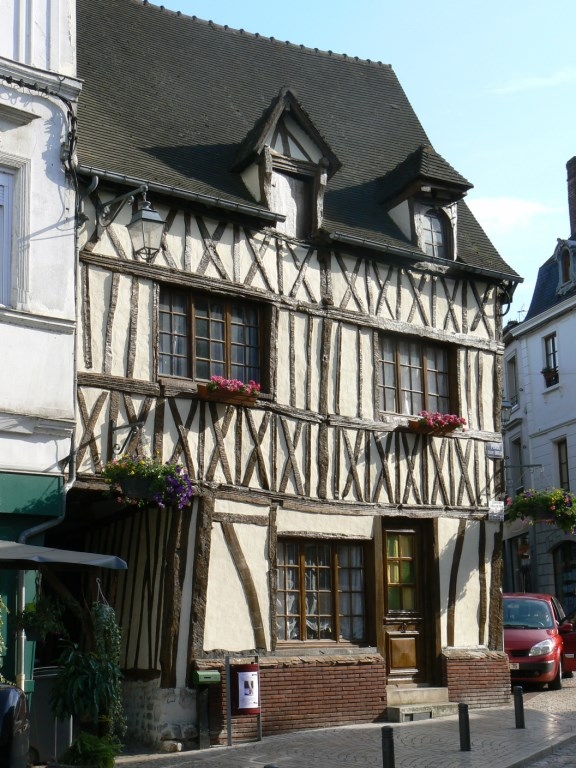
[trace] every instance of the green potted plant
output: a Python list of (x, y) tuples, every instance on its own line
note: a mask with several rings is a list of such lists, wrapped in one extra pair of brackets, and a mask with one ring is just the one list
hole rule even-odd
[(112, 459), (102, 468), (102, 476), (107, 484), (112, 486), (121, 502), (145, 506), (152, 503), (162, 508), (173, 505), (181, 509), (191, 503), (195, 490), (187, 471), (182, 465), (168, 462), (164, 464), (155, 458), (135, 455)]
[(92, 768), (114, 768), (115, 758), (122, 752), (122, 745), (116, 736), (99, 736), (86, 732), (80, 732), (75, 740), (59, 759), (59, 765), (64, 766), (86, 766)]
[(121, 636), (113, 608), (105, 603), (94, 603), (90, 611), (93, 628), (92, 637), (87, 639), (91, 646), (83, 650), (75, 644), (69, 643), (59, 659), (59, 671), (54, 682), (51, 698), (52, 711), (58, 719), (65, 720), (72, 717), (79, 728), (78, 734), (71, 746), (59, 759), (61, 765), (84, 765), (96, 768), (111, 768), (122, 747), (120, 740), (126, 729), (122, 700), (121, 681), (122, 675), (119, 665)]
[(67, 638), (67, 631), (63, 621), (64, 606), (58, 600), (48, 596), (39, 595), (34, 602), (27, 603), (23, 611), (14, 614), (13, 623), (16, 631), (25, 630), (27, 640), (43, 642), (49, 634)]
[(576, 496), (562, 489), (540, 490), (529, 489), (519, 494), (514, 498), (508, 498), (506, 503), (507, 507), (507, 520), (512, 521), (519, 519), (532, 524), (540, 522), (556, 526), (566, 533), (576, 533)]

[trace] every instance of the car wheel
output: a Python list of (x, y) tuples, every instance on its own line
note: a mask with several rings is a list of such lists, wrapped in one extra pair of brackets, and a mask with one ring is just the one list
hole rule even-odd
[(562, 663), (560, 659), (559, 661), (557, 671), (555, 678), (549, 683), (549, 690), (560, 690), (562, 687)]

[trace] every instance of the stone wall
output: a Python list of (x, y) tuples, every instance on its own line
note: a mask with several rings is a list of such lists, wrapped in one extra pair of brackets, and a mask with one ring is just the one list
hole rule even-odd
[(126, 741), (140, 742), (168, 752), (185, 750), (196, 747), (197, 730), (196, 691), (184, 688), (159, 689), (159, 681), (157, 679), (150, 681), (124, 681), (123, 686), (124, 703), (128, 728)]

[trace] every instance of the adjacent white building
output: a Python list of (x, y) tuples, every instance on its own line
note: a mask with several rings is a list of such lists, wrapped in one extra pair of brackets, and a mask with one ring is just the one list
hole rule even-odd
[[(521, 489), (561, 488), (573, 491), (576, 485), (576, 365), (574, 357), (574, 341), (576, 331), (576, 157), (567, 162), (568, 191), (571, 232), (567, 239), (558, 239), (553, 255), (541, 266), (530, 308), (523, 322), (509, 324), (505, 330), (505, 395), (512, 405), (511, 418), (505, 431), (506, 475), (506, 491), (512, 497)], [(507, 541), (506, 588), (530, 591), (542, 591), (556, 594), (567, 610), (576, 609), (576, 537), (544, 524), (529, 526), (517, 522), (504, 528)]]
[[(32, 4), (23, 0), (0, 0), (0, 343), (2, 370), (0, 377), (0, 537), (5, 539), (34, 538), (27, 531), (64, 514), (64, 471), (71, 449), (75, 418), (75, 209), (76, 203), (75, 176), (76, 104), (81, 85), (76, 75), (75, 26), (75, 3), (71, 0), (40, 0)], [(2, 576), (0, 591), (12, 598), (10, 576)]]

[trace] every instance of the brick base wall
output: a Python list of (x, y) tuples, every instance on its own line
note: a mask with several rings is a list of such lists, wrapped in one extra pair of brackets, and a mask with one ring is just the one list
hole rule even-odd
[[(262, 732), (264, 736), (310, 728), (328, 727), (383, 720), (386, 716), (386, 679), (384, 661), (378, 654), (365, 657), (299, 658), (260, 660), (260, 688)], [(210, 735), (212, 744), (225, 744), (227, 740), (225, 675), (222, 667), (222, 685), (210, 686)], [(258, 734), (257, 715), (232, 715), (232, 743), (257, 739)]]
[(444, 649), (442, 656), (442, 663), (443, 685), (449, 688), (449, 701), (459, 703), (466, 703), (472, 708), (496, 706), (509, 703), (511, 695), (511, 683), (508, 659), (504, 652), (481, 649), (476, 650), (464, 649)]

